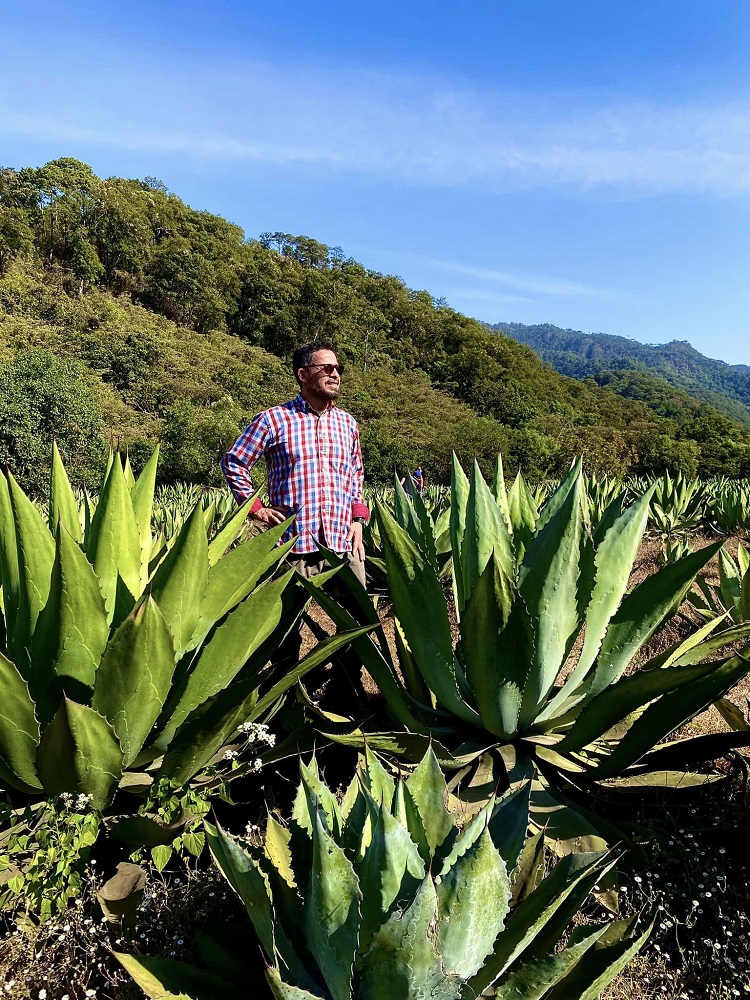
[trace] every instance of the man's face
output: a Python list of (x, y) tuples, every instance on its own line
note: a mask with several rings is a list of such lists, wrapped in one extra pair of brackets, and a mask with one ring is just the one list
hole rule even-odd
[(336, 353), (329, 350), (320, 350), (315, 352), (306, 368), (299, 369), (298, 374), (300, 381), (318, 396), (327, 400), (335, 400), (339, 394), (340, 388), (340, 375), (335, 369), (328, 375), (322, 365), (338, 365)]

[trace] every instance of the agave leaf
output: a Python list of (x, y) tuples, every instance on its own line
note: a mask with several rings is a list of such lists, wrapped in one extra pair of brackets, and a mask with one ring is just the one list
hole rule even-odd
[(612, 618), (602, 643), (597, 662), (586, 688), (587, 699), (591, 699), (623, 674), (627, 665), (667, 618), (675, 612), (687, 593), (696, 575), (719, 549), (724, 542), (717, 542), (664, 567), (640, 583), (623, 600), (618, 611)]
[(129, 766), (136, 758), (158, 717), (169, 691), (174, 671), (174, 652), (173, 639), (164, 616), (152, 597), (147, 596), (119, 627), (109, 642), (96, 675), (92, 706), (112, 724), (123, 750), (125, 766)]
[[(567, 653), (571, 638), (579, 628), (577, 588), (582, 537), (584, 528), (581, 508), (582, 480), (579, 475), (568, 491), (564, 502), (557, 504), (557, 511), (546, 520), (533, 539), (525, 555), (519, 580), (519, 591), (525, 602), (534, 627), (535, 643), (525, 688), (519, 722), (521, 728), (532, 724), (552, 687)], [(563, 489), (562, 484), (554, 497)]]
[(358, 630), (353, 633), (342, 633), (320, 643), (293, 669), (289, 671), (266, 692), (260, 696), (258, 691), (259, 679), (253, 676), (237, 681), (220, 692), (188, 717), (179, 729), (170, 743), (159, 774), (184, 782), (188, 780), (216, 754), (242, 723), (263, 717), (285, 693), (313, 668), (325, 662), (341, 647), (366, 630)]
[(283, 982), (278, 972), (275, 968), (268, 968), (266, 971), (266, 978), (274, 1000), (323, 1000), (323, 994), (318, 992), (314, 993)]
[(460, 996), (460, 980), (445, 974), (442, 967), (436, 930), (437, 897), (432, 879), (428, 874), (423, 881), (410, 905), (405, 910), (397, 910), (377, 929), (370, 946), (361, 959), (358, 1000), (418, 1000), (428, 996), (433, 1000), (457, 1000)]
[(208, 544), (200, 505), (196, 505), (192, 513), (184, 523), (167, 555), (156, 570), (151, 585), (151, 595), (158, 605), (167, 622), (174, 639), (176, 658), (180, 658), (188, 647), (198, 621), (207, 585), (208, 573)]
[(513, 539), (518, 563), (522, 561), (534, 534), (539, 513), (523, 476), (519, 469), (508, 495), (508, 506)]
[[(495, 1000), (517, 1000), (521, 997), (525, 1000), (541, 1000), (548, 995), (548, 991), (570, 973), (588, 951), (600, 940), (607, 929), (608, 925), (594, 928), (577, 928), (569, 945), (562, 952), (527, 961), (518, 969), (513, 971), (500, 982), (495, 984)], [(569, 994), (571, 1000), (574, 994)]]
[(731, 729), (735, 731), (745, 731), (750, 730), (750, 725), (739, 707), (727, 698), (717, 700), (714, 706)]
[(265, 842), (265, 852), (276, 870), (287, 885), (293, 887), (297, 884), (292, 866), (292, 858), (289, 845), (290, 839), (290, 832), (275, 820), (269, 812), (267, 819)]
[(238, 992), (232, 984), (214, 974), (173, 959), (132, 955), (114, 952), (115, 957), (131, 976), (150, 1000), (223, 1000), (230, 995), (238, 1000), (249, 1000), (250, 993)]
[(500, 977), (533, 942), (561, 907), (570, 900), (578, 907), (597, 880), (614, 862), (607, 866), (604, 853), (591, 853), (570, 854), (560, 860), (549, 875), (513, 911), (508, 919), (504, 933), (499, 937), (491, 955), (479, 971), (468, 983), (468, 989), (475, 991), (465, 996), (478, 996)]
[(141, 543), (130, 494), (123, 472), (119, 456), (116, 456), (102, 489), (87, 539), (87, 554), (99, 578), (110, 623), (114, 616), (118, 575), (122, 579), (129, 592), (136, 598), (140, 593), (141, 565)]
[(582, 460), (580, 456), (572, 465), (568, 472), (551, 495), (541, 511), (537, 523), (537, 534), (569, 501), (569, 494), (574, 488), (578, 489), (578, 483), (582, 485)]
[(407, 832), (417, 848), (422, 859), (427, 862), (431, 858), (430, 848), (421, 816), (411, 793), (403, 780), (399, 780), (396, 785), (396, 789), (394, 797), (393, 812), (394, 816)]
[[(511, 889), (506, 867), (486, 827), (467, 850), (459, 855), (448, 871), (441, 875), (437, 887), (440, 939), (443, 963), (446, 969), (468, 979), (477, 972), (493, 949), (496, 939), (502, 930), (509, 908)], [(486, 904), (488, 899), (494, 900), (491, 907)]]
[(309, 768), (300, 760), (301, 788), (304, 794), (300, 804), (307, 804), (307, 815), (298, 810), (294, 813), (298, 823), (312, 838), (316, 814), (322, 809), (323, 815), (321, 819), (330, 833), (338, 840), (342, 829), (343, 821), (337, 798), (320, 777), (316, 761), (314, 757)]
[(544, 876), (545, 846), (544, 831), (540, 830), (526, 841), (518, 857), (518, 862), (512, 873), (512, 882), (511, 901), (513, 908), (527, 898), (540, 883)]
[(517, 731), (523, 691), (533, 647), (530, 624), (522, 599), (512, 603), (512, 585), (491, 553), (488, 563), (472, 590), (461, 619), (461, 644), (467, 679), (471, 686), (485, 729), (504, 740), (512, 738)]
[(216, 565), (238, 536), (247, 518), (251, 505), (259, 494), (255, 493), (244, 501), (225, 522), (208, 545), (208, 562), (210, 567)]
[(156, 475), (160, 448), (158, 443), (137, 480), (130, 490), (131, 502), (139, 539), (141, 571), (140, 580), (141, 593), (146, 584), (148, 579), (148, 570), (152, 544), (151, 527)]
[(34, 705), (26, 683), (14, 665), (0, 653), (0, 688), (2, 695), (0, 702), (0, 779), (21, 791), (29, 792), (41, 788), (35, 765), (36, 749), (39, 742), (39, 725), (35, 716)]
[(379, 505), (378, 510), (387, 562), (388, 580), (394, 603), (399, 609), (399, 617), (415, 661), (427, 685), (442, 705), (465, 721), (481, 727), (481, 720), (475, 710), (466, 704), (459, 690), (456, 675), (450, 623), (441, 584), (434, 567), (429, 564), (416, 545), (383, 507)]
[(503, 515), (508, 530), (512, 535), (512, 524), (509, 506), (508, 493), (506, 489), (502, 455), (498, 453), (493, 480), (493, 486), (492, 490), (496, 501)]
[(19, 573), (19, 600), (16, 621), (15, 647), (17, 659), (16, 664), (23, 674), (27, 669), (27, 661), (22, 659), (22, 647), (28, 648), (38, 617), (48, 600), (55, 549), (53, 538), (38, 511), (21, 489), (9, 471), (7, 477), (17, 542), (17, 557)]
[[(396, 719), (411, 730), (418, 732), (425, 731), (425, 727), (415, 717), (404, 694), (389, 657), (388, 658), (368, 634), (355, 642), (352, 647), (374, 680)], [(323, 577), (330, 578), (330, 574), (320, 574), (308, 580), (298, 575), (298, 582), (315, 600), (331, 619), (339, 630), (356, 628), (357, 623), (350, 613), (323, 589), (326, 581)], [(376, 620), (373, 624), (379, 629), (380, 623), (370, 601), (370, 607)]]
[(609, 756), (605, 757), (588, 773), (588, 777), (598, 779), (615, 776), (636, 762), (666, 736), (719, 698), (750, 671), (750, 661), (741, 656), (735, 656), (726, 661), (713, 664), (714, 669), (699, 679), (662, 697), (649, 707), (636, 721)]
[(405, 829), (383, 804), (378, 804), (370, 795), (368, 801), (370, 822), (369, 827), (369, 843), (363, 843), (360, 853), (362, 858), (356, 867), (362, 893), (361, 909), (362, 917), (358, 948), (363, 949), (385, 917), (389, 915), (395, 905), (403, 906), (405, 901), (413, 898), (425, 875), (425, 867), (417, 847)]
[(689, 685), (715, 671), (715, 663), (705, 663), (692, 666), (664, 668), (639, 672), (619, 679), (586, 704), (578, 716), (571, 730), (555, 748), (560, 754), (582, 749), (606, 733), (616, 724), (660, 696), (677, 690), (685, 685)]
[(269, 961), (275, 961), (276, 948), (274, 914), (270, 887), (266, 877), (256, 860), (242, 850), (235, 840), (227, 835), (220, 826), (205, 823), (206, 835), (209, 848), (219, 869), (242, 901), (250, 918), (256, 933)]
[(102, 810), (109, 804), (122, 775), (123, 755), (114, 730), (105, 718), (92, 708), (64, 699), (54, 718), (41, 735), (36, 762), (37, 773), (47, 794), (58, 795), (65, 792), (90, 794), (93, 808)]
[(521, 781), (514, 784), (498, 799), (494, 803), (488, 826), (491, 836), (503, 859), (509, 872), (513, 872), (517, 865), (526, 838), (529, 822), (531, 781)]
[(305, 927), (309, 947), (324, 978), (333, 1000), (350, 1000), (353, 968), (361, 919), (360, 908), (362, 897), (357, 877), (351, 864), (342, 850), (326, 830), (317, 812), (313, 828), (313, 858), (310, 882), (305, 909)]
[(409, 535), (413, 541), (420, 549), (425, 557), (433, 566), (437, 566), (437, 558), (431, 524), (425, 532), (425, 526), (419, 518), (414, 502), (410, 501), (397, 475), (394, 475), (394, 512), (396, 521)]
[[(454, 452), (452, 453), (451, 464), (451, 495), (449, 528), (451, 544), (451, 550), (454, 554), (454, 559), (461, 553), (466, 526), (467, 508), (469, 492), (469, 482)], [(464, 583), (462, 573), (456, 572), (454, 565), (453, 583), (455, 606), (459, 613), (465, 602)]]
[(427, 557), (437, 569), (438, 565), (438, 560), (436, 544), (436, 535), (435, 528), (426, 507), (424, 500), (418, 490), (415, 490), (411, 499), (411, 503), (416, 514), (420, 528), (422, 540), (422, 546)]
[(749, 737), (750, 729), (734, 732), (725, 732), (677, 740), (655, 749), (644, 756), (637, 765), (637, 772), (642, 773), (647, 769), (658, 770), (680, 768), (719, 758), (732, 749), (747, 746), (750, 742)]
[(722, 549), (718, 556), (720, 589), (723, 604), (730, 612), (736, 621), (741, 603), (742, 579), (736, 564), (729, 554)]
[(387, 772), (376, 755), (366, 745), (365, 750), (365, 765), (363, 776), (366, 787), (376, 803), (385, 805), (387, 809), (391, 810), (395, 792), (395, 782)]
[(204, 597), (201, 602), (199, 618), (187, 649), (197, 648), (220, 619), (239, 604), (255, 589), (259, 582), (279, 564), (293, 545), (293, 541), (276, 546), (289, 522), (284, 523), (246, 540), (215, 564), (209, 571)]
[[(157, 741), (159, 746), (167, 746), (174, 733), (189, 715), (209, 698), (226, 688), (268, 638), (276, 632), (284, 622), (287, 609), (281, 597), (291, 578), (291, 572), (283, 577), (267, 583), (258, 588), (228, 615), (199, 653), (177, 702), (172, 709), (170, 718), (162, 736)], [(259, 670), (265, 663), (258, 663)]]
[(58, 522), (62, 522), (76, 542), (82, 543), (83, 538), (77, 503), (66, 472), (60, 456), (56, 441), (53, 441), (49, 512), (49, 528), (54, 531)]
[(489, 561), (492, 556), (503, 579), (513, 580), (515, 573), (515, 558), (510, 534), (502, 513), (492, 493), (485, 482), (476, 460), (472, 472), (466, 511), (466, 521), (462, 545), (460, 552), (454, 552), (454, 566), (457, 559), (463, 579), (463, 603), (459, 610), (462, 614)]
[(22, 584), (19, 565), (16, 528), (10, 496), (8, 481), (4, 474), (0, 471), (0, 581), (2, 582), (3, 610), (5, 621), (7, 650), (12, 660), (20, 665), (21, 669), (28, 673), (22, 652), (25, 644), (28, 640), (28, 615), (25, 610), (25, 593), (22, 593)]
[(456, 829), (452, 818), (445, 805), (447, 790), (444, 776), (431, 746), (405, 783), (414, 801), (424, 828), (431, 859), (449, 836), (454, 834)]
[(651, 933), (652, 924), (636, 939), (625, 939), (605, 947), (589, 949), (566, 977), (556, 985), (545, 1000), (570, 1000), (573, 996), (580, 1000), (596, 1000), (609, 983), (620, 973), (643, 946)]
[(50, 721), (59, 706), (62, 692), (76, 701), (89, 703), (94, 687), (96, 672), (109, 637), (105, 607), (95, 572), (79, 546), (60, 522), (57, 527), (55, 560), (52, 569), (49, 597), (38, 619), (31, 646), (31, 685), (35, 698), (39, 720), (44, 725)]
[(595, 555), (596, 576), (586, 614), (584, 643), (577, 664), (563, 685), (560, 691), (540, 715), (541, 720), (554, 716), (558, 706), (563, 702), (587, 674), (595, 661), (608, 625), (621, 603), (626, 590), (633, 564), (647, 523), (650, 500), (655, 487), (654, 486), (611, 525), (602, 538)]

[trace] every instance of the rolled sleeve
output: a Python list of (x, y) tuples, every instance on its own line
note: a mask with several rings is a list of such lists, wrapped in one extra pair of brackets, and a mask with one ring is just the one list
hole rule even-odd
[(352, 476), (351, 517), (363, 517), (369, 520), (370, 512), (368, 507), (362, 500), (362, 493), (364, 478), (364, 469), (361, 450), (359, 430), (355, 422), (352, 438), (351, 461)]
[[(221, 467), (230, 488), (237, 502), (241, 503), (255, 491), (250, 472), (253, 467), (269, 445), (272, 435), (266, 413), (262, 412), (254, 419), (221, 460)], [(262, 506), (260, 500), (256, 500), (250, 510), (256, 510)]]

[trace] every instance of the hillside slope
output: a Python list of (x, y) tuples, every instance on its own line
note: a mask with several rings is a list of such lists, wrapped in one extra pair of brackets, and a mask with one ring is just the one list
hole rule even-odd
[(347, 366), (341, 402), (360, 420), (368, 476), (376, 482), (421, 463), (432, 481), (447, 481), (452, 448), (466, 464), (475, 455), (488, 473), (501, 449), (510, 473), (520, 466), (532, 478), (560, 475), (578, 453), (595, 472), (682, 470), (690, 474), (750, 472), (750, 433), (704, 404), (686, 397), (670, 407), (636, 385), (631, 392), (559, 375), (530, 349), (443, 305), (426, 292), (410, 290), (399, 278), (381, 274), (308, 237), (271, 232), (254, 241), (225, 219), (192, 209), (154, 180), (100, 179), (80, 161), (62, 158), (40, 168), (0, 169), (0, 460), (36, 489), (44, 489), (46, 455), (53, 435), (78, 478), (85, 480), (107, 441), (129, 448), (136, 467), (156, 440), (162, 441), (164, 478), (217, 482), (219, 456), (256, 411), (295, 392), (288, 360), (295, 346), (314, 337), (331, 340)]
[(492, 328), (530, 347), (560, 373), (579, 379), (592, 377), (598, 380), (603, 372), (628, 369), (660, 377), (673, 386), (711, 405), (727, 416), (750, 427), (750, 367), (746, 365), (731, 365), (704, 356), (685, 341), (674, 341), (661, 345), (646, 345), (627, 338), (600, 333), (588, 334), (544, 324), (531, 326), (517, 323), (497, 323)]

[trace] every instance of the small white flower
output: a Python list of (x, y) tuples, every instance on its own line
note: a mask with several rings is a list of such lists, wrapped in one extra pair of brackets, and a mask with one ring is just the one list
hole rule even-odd
[(47, 994), (47, 993), (46, 989), (41, 989), (38, 994), (38, 996), (39, 1000), (46, 1000)]
[(227, 749), (224, 754), (224, 759), (228, 760), (232, 760), (237, 758), (238, 754), (236, 750)]

